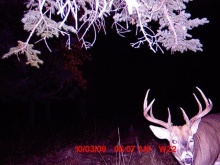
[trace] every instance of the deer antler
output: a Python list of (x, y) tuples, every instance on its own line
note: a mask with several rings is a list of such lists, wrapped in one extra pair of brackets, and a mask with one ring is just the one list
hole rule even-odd
[(202, 97), (205, 102), (206, 107), (203, 111), (202, 108), (202, 106), (197, 97), (193, 92), (193, 94), (195, 98), (199, 108), (199, 111), (197, 115), (190, 119), (190, 123), (192, 123), (199, 119), (200, 119), (204, 116), (209, 113), (213, 106), (212, 102), (209, 98), (207, 99), (205, 95), (200, 88), (196, 87), (197, 89), (200, 93)]
[(193, 124), (196, 120), (200, 119), (208, 113), (209, 113), (209, 112), (212, 108), (213, 105), (211, 100), (206, 98), (206, 97), (200, 88), (196, 87), (198, 91), (199, 91), (202, 96), (202, 97), (205, 102), (206, 106), (205, 110), (202, 110), (202, 106), (199, 100), (195, 94), (193, 93), (194, 96), (199, 108), (199, 110), (198, 114), (189, 120), (189, 119), (185, 112), (183, 108), (180, 108), (183, 114), (184, 120), (185, 120), (187, 125)]
[[(156, 119), (153, 115), (152, 108), (153, 102), (154, 104), (155, 99), (154, 98), (148, 106), (148, 96), (150, 89), (148, 89), (148, 90), (145, 97), (143, 106), (144, 112), (145, 113), (143, 113), (146, 119), (151, 122), (162, 126), (168, 129), (170, 129), (171, 125), (172, 127), (171, 121), (171, 117), (170, 112), (168, 107), (168, 121), (167, 123), (161, 120)], [(149, 109), (150, 111), (150, 115), (148, 115)]]

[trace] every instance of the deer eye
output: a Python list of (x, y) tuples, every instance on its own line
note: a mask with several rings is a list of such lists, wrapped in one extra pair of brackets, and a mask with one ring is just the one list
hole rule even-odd
[(191, 137), (190, 142), (194, 142), (194, 139), (192, 138)]
[(177, 143), (177, 140), (172, 140), (172, 143), (175, 144)]

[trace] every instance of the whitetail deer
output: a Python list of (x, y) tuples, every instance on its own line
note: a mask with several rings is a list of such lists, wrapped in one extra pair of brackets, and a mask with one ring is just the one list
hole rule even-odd
[[(173, 154), (181, 165), (220, 165), (220, 113), (216, 114), (212, 114), (204, 116), (209, 113), (213, 105), (210, 99), (207, 99), (203, 92), (197, 86), (197, 88), (205, 102), (206, 108), (202, 111), (202, 106), (195, 94), (193, 93), (194, 96), (199, 108), (199, 111), (197, 115), (193, 117), (189, 120), (189, 119), (184, 110), (180, 108), (182, 112), (186, 124), (182, 126), (173, 126), (171, 122), (171, 118), (169, 108), (168, 109), (168, 123), (161, 120), (156, 119), (153, 115), (152, 110), (152, 106), (155, 100), (154, 98), (148, 106), (148, 96), (149, 90), (147, 91), (144, 102), (144, 115), (147, 120), (151, 122), (163, 126), (159, 127), (150, 125), (150, 128), (156, 137), (160, 139), (167, 139), (171, 146), (176, 146), (176, 152), (173, 152)], [(148, 113), (150, 109), (150, 116)]]

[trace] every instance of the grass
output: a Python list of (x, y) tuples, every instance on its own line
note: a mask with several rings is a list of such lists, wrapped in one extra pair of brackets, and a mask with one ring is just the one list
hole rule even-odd
[[(49, 139), (48, 138), (42, 139), (36, 137), (28, 141), (27, 139), (17, 139), (16, 144), (10, 144), (10, 148), (8, 144), (8, 147), (12, 151), (8, 150), (8, 153), (3, 155), (1, 164), (8, 165), (76, 165), (146, 165), (178, 165), (177, 161), (174, 158), (170, 153), (160, 153), (157, 145), (167, 145), (167, 142), (162, 142), (145, 135), (142, 132), (136, 133), (123, 130), (120, 136), (119, 127), (118, 130), (115, 130), (108, 134), (103, 134), (91, 132), (86, 133), (80, 137), (76, 137), (75, 135), (70, 135), (64, 136), (61, 134), (54, 136)], [(106, 147), (105, 152), (97, 152), (102, 150), (96, 150), (96, 152), (76, 152), (76, 146), (102, 146)], [(144, 148), (145, 145), (146, 148), (138, 151), (139, 146)], [(122, 146), (124, 150), (120, 150)], [(135, 149), (132, 152), (131, 149)], [(150, 150), (148, 148), (150, 145)]]

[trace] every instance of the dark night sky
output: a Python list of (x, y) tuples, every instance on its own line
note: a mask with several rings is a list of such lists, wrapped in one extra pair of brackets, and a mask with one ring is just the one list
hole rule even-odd
[[(152, 53), (147, 46), (143, 46), (139, 49), (133, 49), (129, 44), (133, 39), (129, 37), (122, 38), (115, 34), (114, 30), (108, 32), (106, 36), (100, 34), (94, 47), (90, 51), (92, 54), (92, 60), (87, 72), (88, 76), (88, 87), (87, 91), (83, 93), (83, 99), (85, 102), (85, 111), (74, 109), (74, 105), (79, 103), (75, 101), (58, 100), (51, 108), (51, 114), (55, 117), (53, 122), (65, 123), (64, 120), (69, 119), (77, 119), (79, 115), (86, 114), (84, 117), (85, 122), (97, 125), (115, 127), (133, 124), (136, 128), (141, 129), (147, 125), (142, 113), (142, 106), (144, 97), (147, 89), (151, 88), (150, 99), (157, 98), (154, 107), (154, 112), (155, 116), (166, 121), (167, 115), (167, 107), (170, 107), (174, 124), (183, 124), (182, 117), (179, 107), (183, 107), (191, 118), (196, 113), (198, 109), (192, 94), (194, 92), (199, 96), (196, 86), (200, 87), (204, 92), (214, 103), (213, 112), (220, 112), (220, 91), (219, 68), (220, 64), (219, 51), (219, 40), (220, 36), (219, 29), (220, 25), (218, 0), (206, 1), (208, 0), (195, 0), (189, 3), (188, 7), (188, 11), (192, 14), (192, 18), (199, 17), (199, 18), (206, 17), (209, 19), (210, 23), (194, 29), (192, 32), (194, 38), (199, 38), (203, 46), (203, 52), (197, 52), (176, 53), (171, 55), (170, 51), (163, 53)], [(19, 116), (19, 112), (14, 112), (15, 110), (7, 114), (2, 108), (9, 107), (5, 102), (2, 106), (1, 118), (4, 118), (4, 122), (11, 121), (10, 114), (15, 114)], [(5, 70), (3, 62), (11, 64), (10, 59), (1, 61), (1, 73)], [(22, 117), (16, 117), (17, 122), (28, 119), (25, 111)], [(2, 80), (6, 76), (7, 71), (0, 75)], [(80, 125), (75, 123), (74, 128)], [(13, 70), (19, 66), (11, 68)], [(42, 74), (40, 70), (37, 74)], [(5, 126), (8, 124), (1, 122)], [(9, 104), (14, 102), (12, 99)], [(18, 29), (21, 33), (22, 29)], [(19, 79), (20, 75), (16, 75)], [(41, 108), (40, 104), (37, 108)], [(42, 117), (40, 112), (39, 116)]]
[[(94, 83), (91, 89), (95, 96), (94, 102), (98, 100), (98, 105), (95, 103), (95, 109), (101, 107), (103, 116), (107, 115), (116, 114), (117, 118), (122, 121), (127, 120), (137, 122), (142, 120), (142, 105), (144, 96), (147, 89), (151, 88), (150, 98), (156, 98), (154, 111), (156, 117), (158, 111), (158, 117), (166, 120), (166, 108), (170, 107), (173, 116), (174, 123), (179, 124), (181, 116), (179, 106), (183, 107), (190, 116), (194, 115), (197, 111), (197, 105), (192, 94), (194, 92), (199, 95), (195, 87), (200, 87), (208, 97), (212, 99), (214, 104), (213, 112), (219, 112), (219, 91), (220, 91), (218, 74), (219, 68), (218, 43), (219, 31), (218, 33), (219, 22), (217, 10), (218, 5), (216, 0), (211, 2), (205, 1), (194, 1), (189, 4), (189, 10), (193, 18), (198, 16), (199, 18), (206, 17), (209, 19), (210, 23), (194, 29), (192, 33), (195, 38), (199, 38), (203, 46), (203, 52), (199, 52), (195, 53), (191, 52), (171, 54), (169, 51), (164, 54), (159, 52), (155, 54), (149, 50), (148, 46), (144, 46), (140, 49), (131, 49), (128, 43), (133, 41), (129, 38), (121, 38), (111, 33), (103, 38), (99, 38), (95, 47), (94, 65), (93, 69), (94, 71), (92, 76)], [(179, 119), (175, 119), (176, 115)]]

